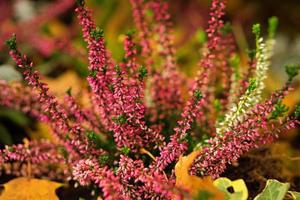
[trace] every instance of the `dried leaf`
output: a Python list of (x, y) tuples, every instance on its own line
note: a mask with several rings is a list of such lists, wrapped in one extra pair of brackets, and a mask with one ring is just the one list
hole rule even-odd
[(19, 178), (17, 178), (10, 181), (3, 185), (4, 186), (4, 190), (2, 192), (0, 196), (0, 200), (21, 200), (19, 199), (26, 200), (56, 200), (60, 199), (56, 196), (55, 190), (63, 184), (55, 182), (54, 182), (47, 180), (38, 179), (34, 179), (23, 177)]
[(193, 152), (187, 156), (181, 156), (175, 167), (176, 182), (176, 186), (183, 189), (187, 190), (194, 198), (196, 198), (203, 194), (203, 192), (207, 193), (209, 194), (206, 199), (209, 200), (221, 200), (225, 199), (224, 194), (215, 187), (211, 178), (210, 177), (206, 177), (202, 178), (192, 175), (190, 175), (188, 171), (197, 155), (198, 155), (200, 151), (195, 151)]

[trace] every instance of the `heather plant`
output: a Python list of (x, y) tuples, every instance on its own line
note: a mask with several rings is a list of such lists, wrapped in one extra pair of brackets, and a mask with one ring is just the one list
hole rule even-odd
[(177, 186), (174, 165), (181, 156), (197, 152), (189, 170), (190, 174), (202, 177), (211, 176), (214, 180), (224, 172), (227, 166), (236, 161), (244, 153), (273, 141), (284, 131), (294, 128), (299, 122), (300, 107), (296, 107), (292, 114), (282, 100), (292, 88), (292, 80), (299, 72), (299, 65), (293, 64), (286, 66), (288, 80), (282, 88), (274, 92), (264, 100), (262, 94), (264, 83), (275, 43), (274, 36), (278, 20), (274, 17), (269, 20), (268, 38), (264, 39), (261, 34), (261, 28), (259, 24), (252, 26), (257, 48), (249, 54), (248, 71), (241, 74), (237, 50), (233, 34), (229, 24), (223, 21), (226, 0), (213, 0), (210, 10), (210, 18), (206, 32), (207, 38), (199, 63), (199, 70), (194, 80), (190, 80), (177, 69), (176, 54), (171, 33), (170, 15), (167, 2), (156, 0), (149, 1), (137, 0), (130, 0), (137, 30), (128, 32), (124, 39), (124, 60), (114, 61), (105, 45), (105, 34), (93, 21), (91, 12), (86, 6), (84, 0), (78, 0), (75, 11), (82, 29), (83, 39), (87, 44), (89, 73), (88, 78), (90, 104), (83, 104), (72, 93), (71, 89), (67, 91), (64, 99), (56, 98), (34, 69), (33, 64), (27, 56), (20, 53), (16, 41), (16, 35), (6, 42), (10, 50), (9, 54), (23, 73), (25, 84), (0, 81), (0, 104), (21, 111), (38, 120), (49, 124), (52, 130), (53, 140), (26, 141), (22, 144), (7, 146), (1, 152), (0, 163), (5, 173), (38, 177), (46, 177), (64, 180), (74, 180), (83, 186), (92, 185), (99, 189), (99, 194), (105, 199), (156, 199), (191, 198), (185, 188)]

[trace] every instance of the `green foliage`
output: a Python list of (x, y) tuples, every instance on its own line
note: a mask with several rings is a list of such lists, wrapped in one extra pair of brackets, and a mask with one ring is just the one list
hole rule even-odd
[(255, 58), (256, 54), (256, 49), (247, 49), (246, 51), (248, 56), (250, 60), (253, 60)]
[(205, 200), (214, 199), (211, 197), (214, 197), (214, 194), (208, 191), (202, 190), (200, 190), (195, 198), (195, 200)]
[(99, 39), (104, 37), (104, 31), (98, 27), (96, 27), (96, 28), (91, 30), (90, 33), (91, 37), (96, 40), (100, 40)]
[(12, 37), (5, 42), (8, 47), (12, 50), (16, 50), (17, 47), (16, 42), (16, 34), (13, 34)]
[(136, 30), (135, 29), (131, 29), (126, 32), (126, 36), (131, 37), (136, 33)]
[(256, 37), (256, 40), (258, 40), (260, 36), (261, 32), (261, 27), (259, 23), (255, 24), (254, 24), (252, 28), (252, 31)]
[(5, 126), (0, 123), (0, 143), (6, 144), (7, 145), (11, 145), (13, 142), (12, 138)]
[(76, 0), (76, 3), (77, 5), (82, 7), (83, 5), (84, 7), (85, 1), (83, 0)]
[(247, 92), (250, 93), (256, 89), (257, 88), (257, 84), (256, 80), (257, 79), (251, 78), (249, 82), (249, 85), (247, 89)]
[(298, 75), (300, 68), (300, 64), (287, 64), (289, 65), (285, 65), (285, 70), (288, 76), (288, 81), (292, 81), (294, 77)]
[(103, 166), (107, 164), (110, 158), (108, 154), (104, 154), (104, 155), (99, 156), (99, 162), (100, 166)]
[(93, 131), (87, 131), (86, 133), (87, 139), (88, 137), (89, 142), (95, 144), (96, 148), (101, 148), (102, 146), (102, 142), (100, 136)]
[(223, 27), (221, 28), (220, 32), (221, 32), (223, 36), (225, 36), (232, 32), (232, 27), (230, 22), (226, 22), (228, 23), (225, 23)]
[(291, 194), (292, 199), (296, 200), (300, 200), (300, 193), (299, 192), (289, 191), (290, 196)]
[(273, 111), (271, 113), (269, 118), (270, 120), (275, 119), (279, 119), (277, 118), (282, 117), (288, 112), (289, 108), (281, 102), (283, 101), (281, 100), (279, 100), (275, 106)]
[(68, 158), (69, 154), (65, 147), (61, 146), (58, 147), (58, 151), (64, 158)]
[(115, 89), (114, 91), (114, 85), (113, 84), (109, 84), (108, 87), (111, 92), (114, 93)]
[(89, 75), (93, 77), (96, 77), (98, 72), (95, 70), (91, 71), (91, 73)]
[(234, 70), (235, 81), (236, 80), (240, 79), (240, 73), (239, 69), (240, 63), (240, 59), (238, 55), (236, 54), (235, 54), (230, 58), (229, 63), (230, 61), (230, 66), (232, 66)]
[(204, 44), (207, 40), (206, 32), (201, 28), (197, 30), (196, 33), (196, 37), (198, 41), (199, 41), (201, 45)]
[(148, 74), (147, 68), (143, 66), (140, 66), (138, 69), (138, 76), (140, 81), (142, 81)]
[(288, 183), (282, 183), (278, 181), (273, 179), (268, 179), (266, 185), (264, 189), (260, 194), (256, 196), (254, 200), (283, 200), (290, 186), (290, 184)]
[(114, 68), (118, 76), (120, 76), (122, 72), (120, 66), (119, 65), (115, 65), (115, 67)]
[(268, 20), (269, 27), (268, 25), (268, 30), (269, 38), (274, 38), (278, 25), (278, 18), (274, 16), (272, 17)]
[(122, 146), (121, 152), (125, 154), (126, 155), (128, 155), (130, 152), (130, 148), (126, 146), (124, 146), (123, 148)]
[(122, 114), (123, 115), (116, 116), (118, 117), (113, 117), (112, 119), (115, 123), (120, 124), (124, 124), (128, 121), (127, 120), (126, 116)]
[(219, 99), (215, 99), (213, 102), (214, 107), (218, 113), (219, 112), (222, 110), (222, 106), (220, 100)]
[(195, 90), (193, 95), (196, 101), (197, 101), (201, 100), (203, 96), (201, 91), (199, 90)]
[(300, 105), (297, 105), (295, 109), (294, 116), (295, 114), (295, 117), (299, 118), (300, 116)]

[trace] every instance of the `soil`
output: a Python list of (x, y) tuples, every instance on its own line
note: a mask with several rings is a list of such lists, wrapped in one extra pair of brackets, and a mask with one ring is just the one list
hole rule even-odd
[[(300, 191), (300, 177), (297, 173), (293, 173), (293, 170), (287, 168), (287, 161), (285, 157), (279, 156), (274, 154), (272, 150), (273, 146), (268, 146), (250, 152), (244, 155), (240, 158), (236, 164), (229, 166), (225, 172), (220, 176), (227, 177), (232, 180), (238, 179), (242, 178), (245, 182), (247, 186), (249, 194), (249, 199), (254, 199), (254, 197), (262, 191), (265, 186), (267, 179), (275, 179), (281, 182), (289, 182), (291, 185), (290, 190), (295, 191)], [(286, 199), (290, 199), (287, 196)]]

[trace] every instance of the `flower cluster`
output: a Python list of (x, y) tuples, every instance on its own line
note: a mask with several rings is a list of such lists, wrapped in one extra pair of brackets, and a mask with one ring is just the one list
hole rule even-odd
[[(10, 49), (10, 55), (22, 72), (27, 86), (17, 83), (0, 82), (0, 104), (21, 111), (51, 127), (53, 137), (53, 141), (27, 141), (23, 144), (14, 145), (1, 150), (0, 164), (5, 173), (17, 173), (13, 165), (19, 164), (29, 169), (27, 174), (39, 177), (47, 174), (51, 179), (56, 172), (61, 179), (73, 179), (81, 185), (92, 185), (98, 188), (101, 196), (106, 199), (181, 199), (188, 195), (184, 188), (175, 187), (174, 165), (181, 155), (189, 153), (196, 149), (199, 153), (190, 168), (190, 174), (218, 178), (228, 165), (236, 161), (243, 153), (272, 141), (278, 137), (280, 133), (293, 128), (299, 123), (299, 106), (294, 113), (288, 113), (287, 107), (282, 104), (282, 100), (292, 88), (291, 81), (298, 73), (299, 65), (288, 65), (286, 69), (289, 79), (283, 88), (275, 92), (267, 99), (263, 100), (262, 92), (274, 44), (274, 35), (277, 23), (277, 18), (270, 18), (268, 38), (265, 42), (260, 33), (260, 25), (254, 25), (253, 30), (256, 40), (255, 56), (250, 57), (248, 72), (241, 76), (238, 71), (239, 64), (236, 52), (234, 37), (229, 24), (223, 21), (226, 0), (213, 0), (207, 30), (207, 39), (199, 65), (199, 70), (194, 80), (190, 80), (178, 71), (175, 54), (175, 49), (172, 41), (170, 16), (167, 2), (156, 0), (147, 1), (137, 0), (130, 0), (133, 10), (133, 15), (138, 31), (138, 36), (132, 31), (124, 36), (124, 58), (119, 62), (113, 60), (105, 44), (104, 32), (93, 21), (91, 12), (86, 6), (84, 0), (77, 0), (76, 12), (82, 29), (84, 39), (87, 44), (89, 73), (87, 80), (90, 87), (88, 93), (90, 100), (89, 104), (81, 104), (69, 89), (64, 99), (57, 98), (42, 81), (40, 74), (34, 70), (32, 62), (18, 51), (15, 34), (7, 43)], [(191, 87), (187, 98), (182, 90)], [(192, 83), (192, 86), (184, 86), (184, 83)]]
[[(45, 5), (37, 12), (27, 19), (23, 19), (15, 20), (15, 17), (11, 16), (13, 15), (12, 8), (6, 8), (9, 12), (0, 11), (4, 13), (1, 19), (3, 23), (0, 32), (0, 49), (3, 50), (5, 38), (9, 38), (12, 32), (16, 33), (18, 36), (18, 40), (24, 42), (31, 43), (31, 47), (33, 48), (42, 55), (47, 57), (51, 55), (55, 50), (60, 49), (65, 52), (71, 54), (75, 55), (79, 55), (78, 52), (74, 51), (74, 48), (70, 46), (69, 38), (70, 38), (72, 34), (66, 35), (62, 38), (50, 37), (40, 31), (39, 28), (48, 22), (59, 16), (63, 13), (70, 9), (74, 6), (74, 0), (58, 0)], [(13, 6), (16, 7), (19, 2), (3, 2), (9, 7)], [(14, 18), (14, 20), (10, 21), (9, 18)], [(9, 5), (11, 4), (17, 4), (15, 5)]]

